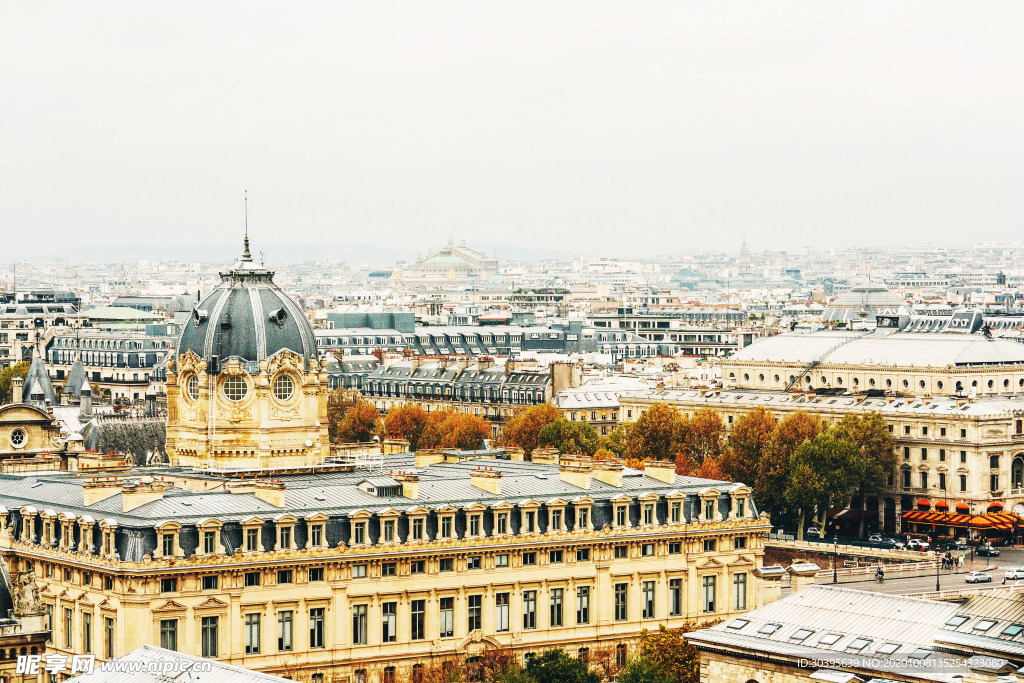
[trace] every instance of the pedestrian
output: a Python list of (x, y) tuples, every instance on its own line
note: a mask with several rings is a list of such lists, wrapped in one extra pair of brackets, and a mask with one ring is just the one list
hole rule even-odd
[(1006, 583), (1006, 579), (1005, 574), (1002, 580), (1002, 584), (1005, 585)]

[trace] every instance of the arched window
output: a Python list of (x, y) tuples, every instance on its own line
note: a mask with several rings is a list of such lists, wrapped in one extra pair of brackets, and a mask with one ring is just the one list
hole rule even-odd
[(1020, 453), (1014, 456), (1011, 467), (1011, 488), (1020, 488), (1024, 487), (1024, 453)]

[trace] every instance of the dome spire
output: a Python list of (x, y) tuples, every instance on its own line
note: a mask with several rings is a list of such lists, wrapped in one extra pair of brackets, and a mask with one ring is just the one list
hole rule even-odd
[(250, 251), (248, 234), (247, 215), (247, 190), (244, 191), (245, 222), (244, 249), (241, 261), (246, 262), (252, 262), (252, 257)]

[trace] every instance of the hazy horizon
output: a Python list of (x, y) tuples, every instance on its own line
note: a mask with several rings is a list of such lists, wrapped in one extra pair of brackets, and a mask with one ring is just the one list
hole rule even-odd
[(1014, 239), (1020, 235), (1024, 50), (1018, 35), (1024, 14), (1021, 3), (758, 3), (470, 2), (439, 0), (428, 3), (115, 3), (29, 3), (6, 6), (0, 27), (1, 83), (5, 93), (0, 208), (6, 245), (32, 262), (125, 247), (161, 251), (238, 243), (243, 229), (243, 190), (249, 191), (249, 226), (254, 245), (352, 245), (357, 250), (424, 254), (453, 239), (568, 255), (629, 257), (697, 251), (737, 251), (744, 237), (753, 251), (970, 243)]

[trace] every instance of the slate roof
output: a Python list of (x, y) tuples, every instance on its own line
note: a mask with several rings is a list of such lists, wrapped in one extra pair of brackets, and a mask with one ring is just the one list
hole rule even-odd
[[(267, 518), (287, 511), (301, 517), (318, 512), (329, 514), (346, 514), (360, 510), (381, 511), (388, 509), (406, 510), (415, 507), (439, 508), (450, 504), (463, 507), (479, 502), (490, 505), (505, 501), (515, 503), (535, 500), (542, 502), (558, 499), (569, 501), (585, 496), (606, 500), (624, 493), (636, 497), (651, 492), (665, 494), (678, 491), (692, 495), (711, 485), (725, 492), (735, 487), (734, 483), (678, 476), (674, 485), (645, 476), (642, 471), (624, 468), (621, 489), (593, 479), (589, 491), (561, 481), (557, 466), (491, 458), (473, 458), (454, 463), (441, 463), (417, 469), (412, 454), (387, 455), (385, 471), (374, 473), (365, 471), (283, 475), (278, 477), (286, 486), (285, 507), (279, 508), (258, 499), (253, 494), (234, 494), (222, 489), (197, 492), (176, 488), (168, 489), (162, 498), (145, 504), (125, 513), (120, 493), (85, 507), (82, 480), (70, 473), (39, 474), (34, 476), (0, 475), (0, 504), (10, 509), (31, 505), (41, 508), (59, 506), (59, 511), (90, 515), (96, 518), (112, 518), (128, 526), (144, 526), (167, 519), (174, 519), (188, 525), (213, 516), (224, 521), (240, 521), (252, 516)], [(420, 478), (418, 500), (399, 496), (376, 496), (357, 488), (360, 482), (399, 472), (417, 473)], [(502, 473), (501, 495), (492, 494), (471, 484), (470, 473), (482, 465)], [(181, 468), (147, 468), (134, 473), (156, 477), (186, 474)]]

